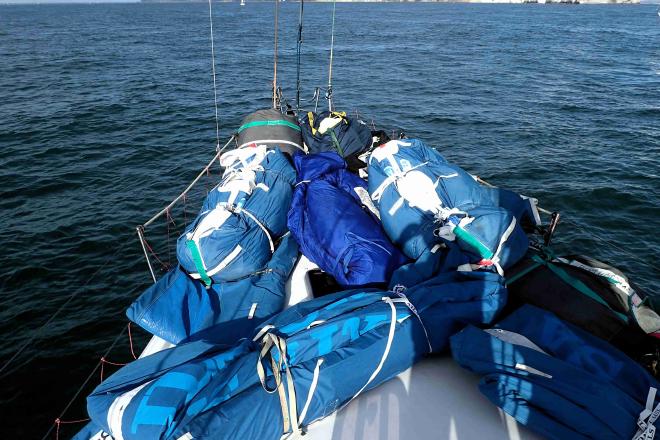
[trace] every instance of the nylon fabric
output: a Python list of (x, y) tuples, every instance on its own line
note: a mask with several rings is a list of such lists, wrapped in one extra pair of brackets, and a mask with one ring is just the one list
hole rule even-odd
[(272, 257), (263, 270), (239, 280), (216, 283), (207, 289), (200, 281), (192, 279), (178, 266), (172, 269), (155, 284), (148, 288), (128, 309), (126, 313), (129, 319), (150, 333), (174, 344), (181, 343), (193, 337), (201, 337), (205, 332), (212, 332), (217, 325), (223, 323), (232, 324), (226, 326), (223, 331), (234, 341), (250, 335), (253, 330), (266, 319), (282, 310), (285, 300), (285, 284), (298, 258), (298, 246), (291, 235), (287, 234), (283, 238)]
[(288, 155), (292, 155), (297, 151), (305, 151), (301, 134), (301, 129), (295, 117), (288, 115), (282, 113), (278, 110), (270, 108), (259, 110), (248, 115), (243, 119), (238, 129), (237, 144), (240, 149), (258, 145), (265, 145), (271, 149), (277, 148)]
[[(373, 388), (406, 369), (430, 352), (442, 352), (448, 348), (449, 336), (469, 323), (481, 325), (493, 322), (506, 300), (504, 280), (495, 273), (485, 272), (464, 273), (453, 272), (439, 275), (405, 291), (405, 299), (394, 293), (375, 289), (356, 289), (340, 292), (298, 304), (269, 319), (255, 333), (255, 338), (242, 339), (233, 345), (227, 344), (223, 332), (217, 331), (202, 340), (192, 341), (132, 362), (97, 387), (88, 398), (88, 409), (94, 425), (105, 431), (128, 440), (175, 439), (189, 432), (194, 439), (253, 438), (278, 440), (284, 433), (283, 407), (279, 392), (267, 393), (261, 383), (269, 390), (286, 389), (285, 398), (290, 431), (296, 427), (296, 418), (302, 427), (339, 409), (356, 395)], [(136, 389), (130, 400), (125, 401), (120, 423), (110, 431), (107, 421), (108, 410), (121, 395)]]
[[(180, 266), (194, 278), (203, 278), (198, 267), (202, 267), (213, 282), (235, 281), (263, 269), (271, 258), (274, 250), (274, 242), (287, 232), (286, 213), (291, 200), (295, 178), (295, 171), (284, 154), (277, 149), (270, 150), (263, 146), (234, 150), (222, 155), (220, 160), (225, 169), (222, 180), (208, 195), (197, 218), (188, 226), (177, 242), (177, 255)], [(195, 246), (188, 245), (192, 241)]]
[(343, 112), (332, 112), (326, 111), (317, 115), (312, 112), (303, 113), (299, 121), (302, 136), (310, 153), (316, 153), (333, 151), (345, 158), (356, 157), (371, 147), (372, 143), (371, 130), (357, 119), (348, 116)]
[(363, 203), (360, 196), (366, 189), (366, 182), (347, 170), (344, 160), (334, 152), (327, 152), (307, 156), (298, 154), (293, 157), (298, 176), (288, 216), (288, 227), (300, 246), (301, 252), (322, 269), (333, 276), (339, 284), (345, 287), (388, 282), (393, 271), (406, 262), (406, 258), (394, 247), (385, 234), (378, 219)]
[(499, 323), (496, 328), (521, 335), (537, 346), (533, 347), (511, 343), (509, 338), (499, 339), (495, 333), (488, 333), (474, 326), (469, 326), (451, 338), (451, 346), (454, 359), (465, 368), (483, 376), (479, 386), (484, 395), (522, 424), (550, 439), (631, 439), (636, 432), (638, 415), (645, 409), (649, 389), (658, 387), (658, 382), (639, 365), (606, 342), (560, 319), (555, 315), (527, 304)]
[(510, 296), (510, 304), (506, 307), (511, 310), (524, 304), (530, 304), (554, 313), (559, 317), (607, 341), (633, 358), (639, 360), (648, 354), (654, 354), (660, 346), (659, 341), (652, 334), (660, 329), (660, 316), (650, 306), (650, 296), (632, 282), (619, 270), (607, 264), (586, 256), (574, 255), (556, 257), (551, 249), (545, 248), (538, 251), (531, 251), (518, 263), (507, 271), (506, 275)]
[(469, 174), (459, 167), (449, 163), (437, 152), (416, 139), (392, 140), (374, 149), (369, 159), (368, 171), (369, 179), (369, 193), (379, 209), (382, 224), (390, 239), (410, 258), (416, 260), (427, 250), (437, 244), (455, 242), (466, 255), (472, 264), (488, 259), (500, 273), (524, 256), (529, 242), (520, 223), (535, 223), (533, 201), (507, 190), (482, 186)]

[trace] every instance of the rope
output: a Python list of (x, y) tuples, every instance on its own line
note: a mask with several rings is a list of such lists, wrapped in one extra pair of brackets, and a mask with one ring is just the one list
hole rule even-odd
[(108, 364), (114, 366), (119, 366), (119, 367), (127, 365), (126, 363), (118, 363), (110, 361), (104, 358), (106, 357), (101, 357), (100, 360), (101, 364), (100, 379), (101, 384), (104, 380), (104, 364)]
[(298, 33), (297, 50), (297, 65), (296, 88), (296, 115), (300, 110), (300, 92), (301, 88), (300, 83), (301, 59), (301, 52), (303, 40), (302, 36), (303, 34), (303, 22), (304, 4), (304, 0), (300, 0), (299, 19)]
[(328, 101), (328, 107), (329, 111), (333, 111), (332, 100), (332, 72), (334, 49), (335, 21), (336, 1), (337, 0), (333, 0), (332, 24), (331, 31), (331, 41), (330, 54), (329, 65), (328, 82), (328, 86), (326, 92), (326, 98)]
[(35, 330), (34, 330), (32, 335), (11, 357), (0, 369), (0, 380), (9, 374), (2, 375), (3, 372), (8, 369), (11, 364), (25, 351), (40, 334), (42, 330), (48, 326), (61, 312), (65, 310), (68, 305), (94, 280), (97, 274), (101, 272), (110, 261), (114, 261), (114, 257), (124, 250), (128, 244), (127, 240), (105, 261), (81, 287), (73, 292), (65, 301), (50, 317), (47, 321)]
[(58, 418), (56, 419), (55, 419), (54, 423), (56, 427), (56, 437), (55, 435), (56, 440), (59, 440), (59, 433), (60, 425), (63, 424), (74, 424), (86, 422), (92, 420), (89, 418), (81, 419), (64, 421)]
[(127, 326), (127, 330), (128, 334), (130, 351), (132, 356), (134, 360), (138, 358), (137, 357), (134, 351), (134, 347), (133, 342), (131, 328), (131, 322), (129, 321)]
[(220, 148), (219, 122), (218, 111), (217, 89), (216, 78), (215, 56), (214, 43), (213, 21), (212, 4), (212, 0), (208, 0), (209, 12), (210, 34), (211, 49), (212, 73), (213, 82), (214, 102), (215, 115), (216, 133), (216, 148)]
[[(103, 362), (99, 361), (76, 392), (60, 414), (55, 420), (60, 420), (66, 413), (83, 390), (91, 380), (94, 376), (99, 367), (103, 365)], [(126, 331), (128, 327), (123, 327), (122, 331), (119, 333), (110, 346), (106, 351), (101, 358), (105, 358), (117, 344)], [(53, 429), (57, 424), (53, 424), (48, 430), (42, 438), (42, 440), (46, 440), (53, 430)], [(57, 425), (59, 428), (59, 423)]]
[(279, 0), (275, 0), (275, 5), (274, 28), (274, 66), (273, 89), (273, 108), (277, 108), (277, 78), (278, 46), (278, 30)]
[[(150, 254), (159, 262), (161, 266), (161, 270), (166, 271), (167, 271), (171, 268), (159, 258), (157, 253), (155, 252), (146, 239), (146, 237), (143, 237), (143, 242)], [(154, 282), (156, 281), (155, 279)]]

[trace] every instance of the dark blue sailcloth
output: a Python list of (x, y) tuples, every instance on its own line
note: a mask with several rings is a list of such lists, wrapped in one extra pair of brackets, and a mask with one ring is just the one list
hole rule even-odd
[(638, 364), (606, 342), (538, 308), (526, 304), (489, 331), (469, 326), (451, 338), (451, 346), (454, 359), (464, 367), (481, 375), (480, 390), (495, 404), (521, 423), (551, 439), (628, 439), (649, 438), (642, 432), (655, 431), (654, 425), (660, 412), (660, 400), (655, 397), (660, 384)]
[(295, 154), (294, 161), (298, 176), (288, 216), (288, 227), (298, 242), (302, 253), (323, 270), (333, 275), (339, 284), (346, 287), (388, 282), (393, 270), (406, 262), (406, 258), (390, 241), (383, 230), (377, 217), (369, 208), (375, 209), (369, 198), (365, 181), (347, 170), (345, 161), (333, 151), (309, 155)]
[(443, 274), (410, 289), (395, 292), (372, 289), (349, 290), (301, 303), (276, 315), (251, 338), (230, 346), (223, 343), (222, 324), (204, 340), (194, 341), (138, 360), (121, 369), (98, 387), (88, 398), (88, 410), (94, 424), (99, 429), (124, 439), (279, 439), (283, 434), (301, 430), (310, 423), (340, 409), (354, 398), (406, 369), (429, 352), (439, 352), (447, 349), (450, 335), (470, 323), (481, 324), (492, 322), (507, 299), (502, 277), (490, 272), (452, 273)]

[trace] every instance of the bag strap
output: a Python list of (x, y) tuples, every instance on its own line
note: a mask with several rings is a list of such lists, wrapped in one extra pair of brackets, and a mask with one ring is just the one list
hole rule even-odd
[(315, 136), (317, 132), (317, 130), (314, 126), (314, 113), (310, 111), (307, 114), (310, 127), (313, 135)]
[(506, 280), (506, 284), (509, 285), (523, 278), (540, 266), (545, 266), (562, 281), (572, 287), (579, 292), (609, 309), (614, 315), (625, 323), (629, 323), (630, 319), (627, 315), (613, 309), (606, 301), (583, 282), (577, 278), (571, 275), (565, 270), (551, 261), (555, 258), (554, 253), (548, 248), (543, 247), (541, 255), (537, 254), (532, 256), (533, 264), (529, 266), (525, 269)]
[(334, 146), (340, 156), (344, 157), (344, 153), (342, 148), (339, 142), (333, 129), (330, 129), (329, 132), (331, 138)]
[(187, 240), (186, 245), (190, 251), (193, 261), (202, 281), (207, 289), (210, 287), (212, 283), (211, 279), (208, 274), (202, 259), (201, 254), (197, 245), (194, 240)]

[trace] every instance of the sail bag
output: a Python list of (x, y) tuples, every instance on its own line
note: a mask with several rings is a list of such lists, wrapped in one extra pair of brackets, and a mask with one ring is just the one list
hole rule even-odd
[(484, 330), (471, 325), (451, 338), (452, 355), (461, 366), (483, 376), (479, 384), (480, 391), (491, 401), (522, 424), (550, 439), (600, 439), (604, 440), (631, 439), (640, 440), (654, 437), (655, 424), (660, 413), (660, 400), (657, 391), (660, 384), (639, 365), (608, 343), (560, 319), (556, 315), (526, 304), (498, 324), (495, 328)]
[(555, 256), (550, 249), (544, 248), (538, 251), (531, 251), (524, 259), (508, 270), (506, 274), (510, 295), (510, 303), (507, 308), (514, 308), (523, 304), (531, 304), (554, 313), (559, 317), (609, 342), (635, 359), (640, 359), (649, 354), (655, 354), (660, 344), (660, 316), (651, 306), (653, 298), (637, 286), (619, 269), (590, 257), (578, 255)]
[(331, 274), (341, 286), (356, 286), (374, 283), (387, 283), (393, 270), (405, 262), (405, 258), (389, 240), (381, 226), (369, 197), (365, 181), (347, 170), (344, 160), (333, 151), (307, 155), (298, 154), (293, 157), (298, 176), (288, 216), (288, 227), (298, 242), (302, 253), (326, 272)]
[(277, 440), (287, 433), (301, 433), (305, 426), (342, 408), (354, 398), (403, 371), (429, 352), (440, 352), (448, 348), (449, 337), (468, 323), (480, 325), (492, 322), (507, 299), (502, 277), (490, 272), (454, 273), (440, 275), (409, 290), (396, 292), (368, 289), (343, 291), (298, 304), (273, 317), (250, 338), (228, 347), (222, 340), (224, 333), (219, 330), (203, 340), (187, 343), (137, 360), (124, 367), (96, 388), (88, 398), (88, 412), (96, 428), (123, 440), (176, 439), (246, 439)]
[(470, 261), (480, 267), (493, 265), (499, 273), (523, 257), (528, 247), (528, 240), (522, 227), (522, 222), (539, 223), (534, 203), (510, 191), (482, 186), (469, 174), (459, 167), (449, 163), (437, 152), (415, 138), (391, 141), (374, 149), (370, 156), (368, 169), (369, 192), (379, 211), (383, 227), (390, 238), (409, 257), (416, 260), (426, 251), (441, 243), (454, 242), (470, 257)]
[(237, 139), (238, 148), (244, 148), (250, 146), (265, 145), (271, 148), (277, 147), (283, 152), (292, 155), (297, 151), (304, 151), (304, 149), (300, 126), (298, 124), (295, 117), (281, 113), (278, 109), (263, 109), (250, 114), (243, 119), (238, 130)]
[(354, 158), (369, 149), (372, 144), (371, 130), (357, 119), (347, 116), (345, 112), (331, 112), (327, 111), (319, 114), (311, 112), (303, 113), (300, 118), (300, 124), (304, 141), (311, 153), (334, 151), (345, 159)]
[(292, 196), (292, 188), (295, 182), (295, 171), (284, 154), (278, 148), (271, 150), (264, 145), (232, 150), (222, 155), (220, 160), (225, 169), (222, 180), (208, 195), (198, 216), (186, 229), (177, 242), (177, 255), (179, 263), (190, 276), (201, 281), (208, 287), (214, 282), (233, 281), (250, 275), (265, 267), (275, 250), (275, 242), (287, 232), (286, 215)]
[(228, 322), (231, 326), (224, 327), (223, 331), (232, 333), (233, 337), (228, 336), (227, 340), (236, 340), (249, 336), (258, 325), (283, 309), (286, 295), (285, 284), (298, 258), (298, 245), (288, 232), (276, 247), (271, 259), (264, 268), (239, 280), (214, 283), (207, 289), (200, 280), (192, 279), (179, 265), (172, 269), (144, 292), (128, 309), (126, 313), (129, 319), (150, 333), (172, 344), (178, 344), (194, 337), (202, 337), (208, 331), (218, 324)]

